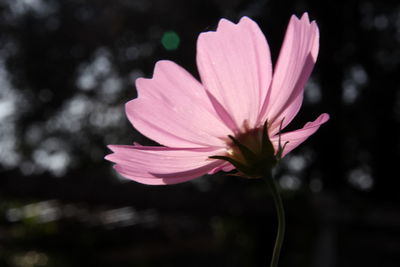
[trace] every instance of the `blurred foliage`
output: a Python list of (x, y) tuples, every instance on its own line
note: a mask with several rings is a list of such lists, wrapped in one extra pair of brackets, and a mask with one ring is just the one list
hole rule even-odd
[(400, 147), (399, 133), (400, 109), (400, 3), (396, 1), (327, 1), (225, 0), (219, 1), (147, 0), (0, 0), (0, 266), (20, 267), (47, 266), (250, 266), (266, 266), (269, 261), (275, 236), (275, 213), (267, 188), (261, 181), (246, 180), (221, 174), (170, 187), (150, 187), (127, 181), (118, 177), (103, 157), (108, 153), (106, 144), (152, 143), (130, 126), (124, 114), (124, 103), (136, 96), (134, 81), (137, 77), (151, 77), (154, 64), (159, 59), (170, 59), (180, 64), (198, 78), (195, 62), (197, 36), (201, 31), (213, 30), (221, 16), (236, 21), (243, 15), (253, 18), (265, 32), (275, 61), (278, 54), (286, 26), (292, 13), (299, 15), (306, 11), (317, 21), (321, 32), (319, 60), (306, 88), (303, 108), (291, 127), (296, 128), (323, 112), (329, 112), (332, 118), (312, 138), (286, 158), (276, 172), (283, 191), (288, 219), (288, 230), (280, 266), (344, 267), (349, 266), (398, 266), (400, 262), (400, 224), (397, 170)]

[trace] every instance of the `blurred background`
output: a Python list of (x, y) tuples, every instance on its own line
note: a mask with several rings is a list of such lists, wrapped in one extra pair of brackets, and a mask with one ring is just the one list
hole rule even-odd
[(331, 114), (331, 120), (301, 146), (286, 157), (277, 170), (277, 178), (282, 188), (287, 216), (287, 231), (280, 266), (317, 267), (377, 266), (388, 267), (400, 265), (400, 216), (399, 171), (400, 133), (400, 5), (399, 1), (340, 1), (214, 0), (208, 1), (158, 0), (0, 0), (0, 266), (10, 267), (119, 266), (268, 266), (276, 233), (276, 218), (273, 202), (264, 182), (219, 174), (172, 186), (156, 187), (143, 185), (120, 178), (103, 158), (108, 153), (107, 144), (152, 143), (133, 129), (124, 115), (124, 103), (136, 97), (134, 82), (137, 77), (151, 77), (155, 62), (161, 59), (174, 60), (198, 78), (195, 61), (196, 41), (199, 32), (214, 30), (221, 16), (236, 21), (245, 14), (255, 20), (267, 36), (275, 62), (290, 16), (308, 11), (312, 19), (317, 21), (321, 34), (319, 59), (306, 89), (303, 108), (291, 126), (294, 130), (323, 112)]

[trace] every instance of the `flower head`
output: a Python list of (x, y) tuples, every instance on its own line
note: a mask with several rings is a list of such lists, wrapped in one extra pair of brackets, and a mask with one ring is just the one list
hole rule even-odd
[(303, 99), (304, 86), (310, 75), (317, 57), (319, 46), (319, 33), (315, 21), (310, 22), (306, 12), (301, 18), (291, 17), (273, 74), (268, 44), (257, 24), (246, 16), (236, 24), (221, 18), (216, 31), (201, 33), (197, 42), (197, 65), (201, 79), (201, 83), (174, 62), (164, 60), (157, 62), (151, 79), (140, 78), (135, 81), (139, 97), (125, 104), (127, 117), (136, 129), (163, 146), (117, 145), (108, 146), (114, 152), (105, 158), (115, 163), (115, 169), (123, 176), (141, 183), (154, 185), (179, 183), (222, 170), (229, 171), (236, 168), (245, 175), (257, 177), (264, 165), (270, 167), (318, 130), (319, 126), (329, 119), (329, 114), (321, 114), (314, 122), (309, 122), (300, 130), (280, 133), (292, 120), (300, 109)]

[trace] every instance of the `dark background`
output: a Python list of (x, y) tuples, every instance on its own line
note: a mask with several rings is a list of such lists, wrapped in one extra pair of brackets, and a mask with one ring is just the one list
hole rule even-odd
[(299, 148), (288, 155), (277, 170), (277, 178), (282, 188), (287, 216), (287, 233), (280, 266), (342, 267), (353, 266), (396, 267), (400, 265), (400, 200), (398, 175), (400, 143), (400, 3), (396, 1), (329, 1), (226, 0), (218, 1), (152, 0), (0, 0), (0, 266), (26, 267), (41, 266), (250, 266), (268, 266), (276, 231), (276, 217), (271, 197), (262, 181), (250, 180), (219, 174), (172, 186), (146, 186), (120, 178), (103, 158), (108, 152), (106, 144), (152, 143), (131, 127), (124, 114), (124, 103), (136, 96), (134, 82), (137, 77), (151, 77), (155, 61), (168, 58), (180, 64), (198, 77), (195, 63), (196, 39), (200, 32), (214, 29), (222, 16), (237, 22), (242, 15), (248, 15), (258, 23), (268, 39), (275, 62), (291, 14), (301, 15), (306, 10), (318, 24), (321, 32), (319, 59), (306, 89), (304, 106), (291, 127), (296, 128), (325, 111), (331, 115), (331, 120)]

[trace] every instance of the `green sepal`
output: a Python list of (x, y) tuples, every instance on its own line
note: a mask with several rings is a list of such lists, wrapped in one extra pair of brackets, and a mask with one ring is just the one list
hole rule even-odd
[(230, 163), (234, 166), (236, 167), (236, 169), (244, 173), (249, 172), (250, 172), (250, 169), (245, 165), (229, 157), (225, 156), (210, 156), (209, 158), (213, 159), (217, 159), (224, 160)]
[(282, 159), (282, 154), (286, 146), (289, 142), (290, 141), (286, 141), (282, 147), (281, 143), (280, 136), (279, 134), (279, 139), (278, 150), (276, 156), (276, 157), (278, 161)]
[(286, 141), (284, 145), (282, 147), (281, 142), (281, 133), (283, 121), (285, 119), (281, 119), (283, 120), (281, 121), (278, 135), (279, 135), (278, 144), (278, 150), (276, 154), (276, 158), (278, 161), (281, 160), (282, 156), (282, 154), (286, 146), (289, 142), (290, 141)]
[[(275, 153), (273, 145), (270, 139), (269, 140), (268, 129), (268, 121), (266, 121), (263, 127), (262, 142), (262, 148), (261, 153), (262, 157), (266, 159), (267, 160), (271, 160), (275, 161), (273, 156)], [(273, 164), (277, 163), (275, 162), (271, 163)]]
[(227, 135), (238, 148), (242, 154), (247, 163), (250, 164), (255, 161), (257, 160), (257, 155), (253, 152), (246, 146), (238, 141), (237, 139), (230, 135)]

